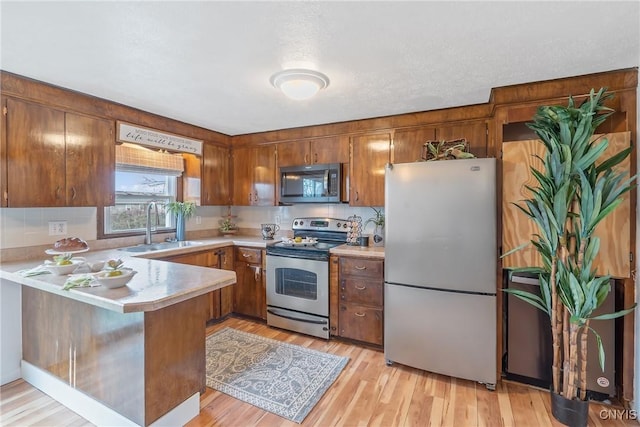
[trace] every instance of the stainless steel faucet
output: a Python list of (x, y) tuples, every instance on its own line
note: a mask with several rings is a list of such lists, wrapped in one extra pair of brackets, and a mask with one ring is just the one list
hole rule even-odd
[(157, 203), (152, 201), (148, 205), (146, 211), (146, 225), (145, 244), (151, 244), (152, 242), (151, 234), (152, 230), (151, 223), (151, 208), (153, 207), (155, 208), (156, 222), (156, 230), (159, 223), (159, 219)]

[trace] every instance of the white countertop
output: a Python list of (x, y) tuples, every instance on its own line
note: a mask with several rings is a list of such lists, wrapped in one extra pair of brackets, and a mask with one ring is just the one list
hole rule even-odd
[[(152, 311), (234, 284), (236, 280), (236, 272), (167, 262), (156, 259), (175, 255), (208, 250), (231, 245), (258, 247), (263, 248), (271, 242), (258, 237), (246, 236), (235, 236), (231, 238), (217, 238), (197, 240), (192, 246), (149, 252), (131, 253), (116, 249), (94, 251), (78, 254), (90, 261), (122, 258), (125, 267), (133, 268), (137, 273), (125, 287), (110, 289), (99, 286), (61, 290), (68, 276), (48, 274), (24, 277), (17, 272), (36, 267), (51, 256), (43, 254), (42, 260), (19, 261), (0, 264), (0, 278), (6, 280), (46, 291), (122, 313), (146, 311)], [(76, 273), (88, 272), (87, 268), (77, 270)]]
[[(195, 240), (190, 246), (145, 252), (131, 253), (117, 249), (93, 250), (78, 255), (91, 261), (115, 259), (119, 258), (124, 261), (124, 266), (131, 268), (138, 272), (126, 286), (114, 289), (98, 286), (61, 290), (68, 276), (48, 274), (26, 277), (22, 276), (19, 271), (34, 268), (51, 257), (43, 254), (42, 260), (19, 261), (0, 264), (0, 279), (6, 280), (35, 288), (122, 313), (152, 311), (234, 284), (236, 280), (236, 272), (188, 265), (158, 260), (162, 258), (213, 249), (232, 245), (263, 248), (279, 240), (264, 240), (260, 237), (248, 236), (233, 236), (232, 238), (224, 237)], [(331, 249), (331, 253), (337, 255), (384, 258), (384, 248), (352, 246), (344, 244)], [(75, 273), (89, 272), (85, 266)]]

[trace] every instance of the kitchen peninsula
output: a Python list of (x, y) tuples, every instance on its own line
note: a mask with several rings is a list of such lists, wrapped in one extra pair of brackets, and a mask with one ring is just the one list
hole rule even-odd
[(101, 286), (61, 290), (67, 277), (49, 274), (25, 277), (18, 271), (37, 267), (38, 261), (3, 263), (0, 269), (0, 278), (22, 285), (22, 331), (23, 341), (22, 374), (24, 379), (92, 422), (102, 425), (182, 425), (199, 413), (199, 394), (205, 387), (205, 330), (208, 292), (236, 283), (236, 272), (173, 263), (136, 257), (127, 257), (117, 251), (92, 252), (88, 259), (122, 258), (125, 265), (138, 272), (125, 287), (110, 289)]

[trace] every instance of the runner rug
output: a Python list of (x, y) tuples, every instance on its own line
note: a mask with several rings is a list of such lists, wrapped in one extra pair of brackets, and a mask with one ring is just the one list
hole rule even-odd
[(294, 422), (301, 423), (338, 376), (348, 362), (348, 358), (334, 355), (266, 338), (227, 327), (207, 337), (206, 346), (206, 385), (234, 397)]

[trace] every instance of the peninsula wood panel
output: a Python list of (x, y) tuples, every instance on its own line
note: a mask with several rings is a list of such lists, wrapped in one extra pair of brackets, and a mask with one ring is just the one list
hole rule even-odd
[(2, 114), (0, 114), (0, 207), (6, 207), (8, 195), (7, 190), (7, 155), (6, 140), (7, 134), (6, 130), (7, 128), (6, 119), (7, 107), (6, 109), (7, 100), (4, 96), (0, 96), (0, 107), (2, 110)]
[[(538, 185), (530, 171), (531, 166), (541, 170), (543, 164), (536, 156), (544, 157), (545, 147), (539, 140), (523, 140), (503, 143), (503, 185), (502, 238), (503, 254), (529, 241), (537, 231), (535, 224), (513, 204), (532, 197), (525, 185), (534, 186)], [(631, 237), (630, 233), (631, 209), (629, 194), (627, 192), (623, 202), (606, 218), (596, 227), (595, 236), (600, 237), (600, 250), (594, 266), (600, 274), (608, 274), (620, 278), (630, 277), (631, 273), (630, 251)], [(503, 267), (541, 266), (542, 260), (532, 245), (503, 258)], [(594, 138), (606, 137), (609, 141), (609, 145), (603, 156), (604, 159), (630, 146), (630, 132), (621, 132), (607, 135), (595, 135)], [(625, 161), (617, 166), (617, 170), (630, 171), (630, 161), (628, 156)]]
[(330, 268), (329, 283), (330, 286), (329, 291), (329, 312), (330, 336), (339, 335), (339, 261), (339, 257), (331, 254), (329, 268)]

